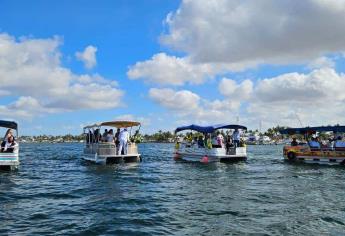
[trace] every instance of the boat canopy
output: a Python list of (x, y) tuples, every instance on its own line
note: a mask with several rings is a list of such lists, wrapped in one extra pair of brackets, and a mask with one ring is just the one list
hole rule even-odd
[(203, 133), (212, 133), (217, 130), (220, 129), (238, 129), (247, 130), (247, 127), (240, 125), (227, 125), (223, 124), (210, 126), (202, 126), (191, 124), (193, 125), (185, 126), (184, 126), (176, 128), (175, 133), (185, 130), (192, 130)]
[(0, 120), (0, 127), (10, 128), (13, 129), (17, 130), (18, 126), (16, 122), (12, 121), (10, 121)]
[(139, 126), (141, 125), (140, 122), (130, 121), (111, 121), (107, 122), (103, 122), (94, 124), (93, 125), (85, 126), (84, 129), (88, 129), (103, 126), (107, 126), (119, 128), (126, 128), (135, 126)]
[(303, 134), (319, 132), (331, 132), (329, 131), (336, 132), (345, 132), (345, 126), (321, 126), (317, 127), (313, 127), (295, 128), (289, 128), (278, 131), (282, 134), (291, 134), (289, 135), (298, 134)]

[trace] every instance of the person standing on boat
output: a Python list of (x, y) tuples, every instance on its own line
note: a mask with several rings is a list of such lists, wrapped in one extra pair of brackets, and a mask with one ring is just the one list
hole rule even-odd
[(240, 145), (240, 133), (238, 129), (235, 129), (232, 135), (232, 138), (235, 145), (235, 147), (239, 147)]
[(105, 142), (107, 141), (108, 130), (106, 128), (104, 132), (102, 135), (102, 141)]
[(218, 147), (219, 145), (222, 149), (224, 146), (224, 138), (222, 134), (218, 131), (217, 134), (217, 138), (216, 136)]
[(119, 149), (119, 153), (122, 154), (122, 147), (123, 149), (123, 154), (126, 155), (127, 155), (127, 147), (129, 136), (127, 129), (128, 128), (123, 128), (125, 129), (121, 131), (119, 137), (120, 144)]
[(117, 128), (117, 132), (115, 134), (115, 139), (116, 151), (116, 155), (120, 154), (119, 153), (119, 149), (120, 141), (119, 136), (120, 138), (120, 128)]

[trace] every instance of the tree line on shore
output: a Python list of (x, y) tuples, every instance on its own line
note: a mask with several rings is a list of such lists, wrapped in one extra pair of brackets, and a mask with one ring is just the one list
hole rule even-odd
[[(26, 136), (20, 136), (20, 140), (31, 142), (80, 142), (85, 140), (84, 134), (75, 135), (69, 134), (64, 135), (48, 135)], [(151, 134), (140, 134), (135, 138), (140, 142), (173, 142), (175, 138), (175, 134), (172, 132), (159, 130), (158, 132)], [(247, 133), (253, 134), (255, 133), (259, 135), (265, 135), (272, 138), (279, 134), (279, 130), (283, 129), (288, 127), (277, 126), (268, 129), (262, 133), (257, 130), (248, 130)]]

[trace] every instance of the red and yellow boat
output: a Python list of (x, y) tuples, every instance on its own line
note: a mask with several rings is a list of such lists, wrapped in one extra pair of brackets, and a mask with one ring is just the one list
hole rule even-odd
[[(303, 135), (307, 142), (299, 143), (293, 143), (289, 145), (284, 146), (283, 151), (284, 159), (288, 161), (295, 162), (309, 163), (316, 164), (339, 165), (345, 165), (345, 145), (339, 145), (342, 138), (341, 134), (345, 133), (345, 126), (321, 126), (319, 127), (291, 128), (285, 129), (280, 131), (281, 134), (294, 135)], [(321, 143), (320, 141), (318, 145), (311, 145), (319, 142), (315, 138), (313, 142), (310, 140), (313, 135), (315, 136), (318, 133), (333, 133), (333, 139), (328, 140)], [(336, 136), (339, 139), (335, 139)]]

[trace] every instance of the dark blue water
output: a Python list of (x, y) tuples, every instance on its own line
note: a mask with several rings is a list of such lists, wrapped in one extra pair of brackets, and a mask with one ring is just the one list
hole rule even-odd
[(345, 234), (345, 168), (287, 164), (282, 161), (282, 146), (248, 146), (249, 159), (246, 163), (230, 164), (207, 164), (177, 163), (172, 160), (173, 144), (142, 144), (138, 147), (143, 155), (143, 162), (135, 164), (101, 166), (88, 164), (80, 160), (83, 144), (21, 144), (21, 164), (19, 170), (14, 172), (0, 172), (0, 235), (8, 235), (145, 235), (236, 235), (251, 234), (274, 235), (288, 234), (293, 235), (334, 235)]

